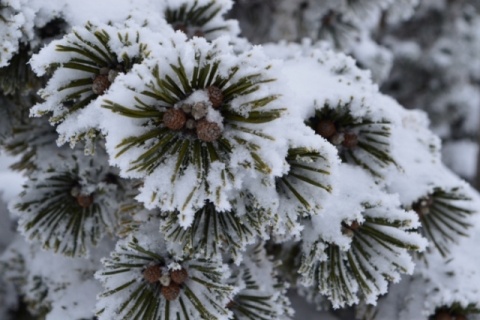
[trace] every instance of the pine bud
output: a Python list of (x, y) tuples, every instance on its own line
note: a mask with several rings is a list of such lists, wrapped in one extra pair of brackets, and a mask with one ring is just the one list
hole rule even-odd
[(412, 205), (412, 209), (420, 216), (424, 216), (429, 214), (430, 213), (430, 209), (433, 204), (433, 197), (429, 196), (419, 200)]
[(205, 119), (203, 119), (199, 121), (198, 120), (196, 130), (198, 138), (206, 142), (212, 142), (218, 139), (221, 135), (222, 134), (222, 130), (218, 124), (214, 122), (210, 122)]
[(345, 236), (352, 237), (354, 236), (356, 230), (358, 230), (361, 226), (359, 222), (355, 220), (349, 225), (342, 223), (342, 232)]
[(100, 95), (102, 94), (110, 87), (111, 83), (109, 80), (109, 76), (105, 74), (100, 74), (96, 76), (95, 75), (92, 86), (92, 90), (95, 94)]
[(454, 320), (454, 318), (451, 314), (446, 311), (442, 310), (437, 312), (434, 317), (434, 320)]
[(174, 30), (176, 31), (180, 31), (186, 34), (187, 34), (188, 30), (187, 26), (183, 24), (178, 24), (174, 26)]
[(191, 114), (195, 120), (198, 120), (203, 118), (207, 115), (208, 111), (208, 107), (207, 103), (203, 102), (198, 102), (194, 104), (192, 108)]
[(174, 270), (170, 272), (170, 276), (172, 281), (178, 284), (182, 284), (183, 283), (187, 280), (188, 276), (188, 271), (187, 273), (186, 269), (182, 268), (183, 269), (175, 270)]
[(144, 270), (143, 275), (145, 280), (150, 283), (154, 283), (158, 281), (162, 275), (162, 267), (158, 264), (154, 265), (152, 265), (148, 267)]
[(166, 300), (171, 301), (175, 300), (180, 294), (181, 289), (179, 285), (173, 282), (168, 286), (164, 286), (161, 288), (161, 292), (163, 296), (164, 296)]
[(353, 221), (351, 225), (350, 224), (349, 228), (355, 231), (359, 229), (361, 226), (359, 222), (355, 220), (356, 221)]
[(83, 208), (87, 208), (91, 206), (93, 203), (93, 194), (87, 195), (81, 194), (76, 197), (77, 204)]
[(316, 127), (316, 133), (327, 139), (333, 136), (336, 132), (336, 127), (334, 122), (330, 120), (320, 120)]
[(183, 103), (180, 108), (186, 113), (191, 113), (192, 109), (192, 105), (187, 103)]
[(358, 137), (355, 133), (351, 132), (348, 132), (344, 134), (344, 139), (342, 143), (343, 146), (350, 149), (355, 148), (358, 144)]
[(193, 36), (198, 37), (205, 37), (205, 34), (202, 30), (198, 29), (194, 32)]
[(329, 141), (334, 145), (337, 146), (343, 143), (344, 139), (345, 139), (344, 134), (345, 133), (338, 132), (336, 133), (330, 137)]
[(185, 112), (179, 109), (173, 109), (173, 108), (166, 111), (163, 116), (163, 122), (166, 127), (172, 130), (181, 130), (184, 126), (187, 120), (187, 118)]
[(213, 108), (216, 109), (220, 108), (221, 104), (222, 105), (224, 97), (221, 89), (215, 86), (209, 86), (207, 89), (209, 100), (211, 103)]

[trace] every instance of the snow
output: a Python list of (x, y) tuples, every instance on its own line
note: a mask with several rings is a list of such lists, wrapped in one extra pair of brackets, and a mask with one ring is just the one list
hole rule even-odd
[[(479, 301), (478, 254), (474, 253), (480, 220), (476, 217), (473, 237), (462, 240), (447, 260), (415, 230), (421, 226), (418, 213), (409, 210), (415, 202), (439, 190), (456, 191), (472, 199), (461, 203), (464, 210), (479, 211), (480, 196), (442, 163), (442, 150), (445, 162), (465, 176), (473, 177), (478, 146), (466, 140), (441, 147), (440, 138), (427, 128), (431, 124), (423, 112), (404, 109), (397, 101), (381, 93), (375, 82), (387, 78), (394, 55), (415, 61), (423, 54), (419, 46), (407, 40), (390, 51), (370, 39), (370, 31), (379, 22), (381, 10), (388, 10), (390, 22), (396, 22), (410, 15), (417, 0), (372, 0), (365, 11), (345, 1), (318, 3), (307, 19), (317, 20), (336, 5), (349, 22), (363, 25), (352, 43), (352, 38), (339, 46), (358, 45), (350, 50), (372, 72), (359, 69), (355, 60), (321, 42), (275, 43), (255, 47), (236, 37), (239, 31), (236, 22), (221, 17), (234, 3), (228, 0), (214, 2), (223, 7), (204, 26), (189, 26), (186, 32), (177, 31), (164, 20), (164, 10), (179, 8), (186, 4), (208, 5), (209, 0), (154, 1), (148, 0), (86, 1), (41, 1), (11, 0), (5, 2), (14, 14), (8, 28), (0, 28), (4, 56), (0, 56), (0, 66), (5, 65), (22, 41), (40, 49), (29, 62), (36, 75), (50, 75), (47, 85), (38, 92), (43, 100), (30, 109), (32, 117), (50, 116), (57, 132), (59, 145), (69, 142), (75, 150), (39, 143), (33, 145), (41, 150), (27, 181), (6, 168), (12, 159), (0, 157), (0, 247), (3, 264), (24, 259), (24, 266), (10, 266), (0, 281), (18, 277), (28, 280), (16, 289), (33, 301), (40, 300), (34, 283), (40, 278), (39, 288), (49, 291), (39, 304), (51, 308), (47, 320), (92, 318), (96, 302), (100, 320), (130, 316), (139, 305), (131, 293), (148, 287), (142, 277), (143, 268), (158, 262), (171, 269), (189, 268), (189, 277), (178, 299), (167, 304), (158, 291), (153, 292), (159, 314), (167, 307), (184, 317), (199, 318), (203, 311), (192, 296), (200, 297), (210, 318), (227, 319), (235, 312), (226, 307), (239, 293), (266, 294), (278, 319), (289, 319), (289, 301), (283, 294), (289, 284), (276, 279), (275, 264), (261, 248), (264, 239), (284, 245), (285, 251), (298, 240), (299, 253), (293, 259), (299, 268), (298, 282), (290, 283), (311, 300), (337, 308), (362, 302), (372, 305), (392, 287), (386, 302), (405, 293), (423, 293), (425, 300), (398, 312), (400, 319), (412, 319), (419, 309), (426, 318), (438, 306)], [(44, 201), (59, 184), (44, 185), (60, 171), (78, 171), (75, 179), (84, 193), (98, 193), (95, 199), (105, 212), (101, 216), (86, 218), (80, 231), (86, 240), (72, 259), (39, 248), (78, 246), (69, 233), (70, 223), (63, 221), (31, 231), (27, 228), (49, 202)], [(214, 214), (238, 214), (236, 228), (250, 227), (256, 231), (242, 237), (232, 236), (239, 252), (228, 252), (228, 245), (198, 247), (162, 234), (166, 216), (178, 218), (178, 228), (188, 230), (195, 221), (195, 214), (209, 203), (215, 207)], [(202, 105), (206, 108), (192, 115), (191, 121), (205, 119), (218, 125), (223, 135), (213, 141), (202, 140), (196, 130), (172, 130), (162, 118), (166, 110), (182, 108), (184, 104)], [(466, 106), (455, 118), (462, 120), (466, 133), (477, 130), (479, 95), (471, 85), (443, 95), (431, 106), (441, 114), (450, 104)], [(321, 137), (313, 124), (326, 111), (331, 113), (340, 137), (352, 134), (359, 140), (353, 147)], [(431, 63), (441, 69), (464, 66), (445, 50), (456, 45), (447, 38), (431, 47)], [(51, 41), (37, 39), (34, 31), (55, 17), (62, 17), (69, 25), (63, 38)], [(130, 69), (121, 71), (101, 95), (92, 90), (92, 81), (102, 70), (122, 68), (128, 59), (136, 62)], [(117, 219), (131, 219), (133, 232), (114, 246), (108, 239), (94, 247), (102, 236), (117, 232)], [(108, 35), (108, 50), (95, 58), (77, 51), (58, 51), (60, 45), (94, 49), (103, 45), (94, 32)], [(109, 186), (103, 177), (111, 170), (113, 166), (134, 196), (126, 200), (122, 186)], [(214, 81), (227, 97), (219, 109), (213, 109), (206, 88)], [(142, 212), (136, 217), (121, 217), (120, 204), (132, 204), (135, 197)], [(18, 224), (29, 243), (11, 233), (11, 212), (19, 216)], [(300, 1), (282, 2), (277, 14), (289, 16)], [(276, 30), (295, 38), (291, 19)], [(91, 95), (92, 99), (74, 111), (69, 105), (72, 99), (83, 100)], [(91, 151), (94, 139), (101, 140), (92, 161), (82, 153)], [(451, 128), (441, 123), (433, 126), (437, 133), (448, 135)], [(332, 274), (345, 276), (346, 287), (336, 287)], [(70, 69), (71, 62), (85, 61), (86, 70)], [(391, 316), (392, 310), (379, 301), (380, 314)], [(200, 255), (214, 247), (222, 250), (204, 259)], [(340, 261), (335, 265), (327, 249), (334, 249)], [(256, 288), (243, 278), (252, 270)], [(248, 210), (257, 210), (261, 218), (250, 220)], [(461, 73), (452, 72), (447, 80), (463, 79)], [(202, 27), (206, 38), (193, 35)], [(80, 79), (82, 86), (64, 87)], [(221, 241), (227, 234), (216, 235), (213, 241)], [(32, 131), (43, 125), (32, 121)], [(20, 209), (35, 202), (39, 203), (28, 210)], [(417, 258), (421, 251), (428, 264)], [(10, 200), (10, 214), (3, 207)], [(354, 265), (362, 269), (352, 273)]]

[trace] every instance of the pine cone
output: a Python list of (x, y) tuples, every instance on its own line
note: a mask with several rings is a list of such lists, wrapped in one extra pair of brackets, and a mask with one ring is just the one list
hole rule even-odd
[(99, 74), (94, 78), (92, 86), (92, 90), (95, 94), (100, 95), (101, 95), (110, 87), (111, 83), (107, 74)]
[(440, 311), (436, 313), (434, 317), (435, 320), (454, 320), (453, 316), (451, 315), (446, 311)]
[(186, 271), (187, 270), (183, 268), (179, 270), (174, 270), (170, 272), (170, 276), (172, 281), (178, 284), (181, 284), (185, 282), (188, 278), (188, 272)]
[(145, 280), (150, 283), (154, 283), (158, 281), (162, 275), (162, 267), (158, 264), (147, 267), (144, 271), (143, 274)]
[(77, 204), (83, 208), (87, 208), (91, 206), (93, 202), (93, 194), (88, 195), (80, 194), (76, 197)]
[(216, 140), (221, 136), (222, 132), (222, 130), (218, 124), (214, 122), (210, 122), (205, 119), (203, 119), (199, 121), (198, 120), (196, 129), (198, 138), (206, 142), (212, 142)]
[(344, 139), (342, 143), (343, 146), (350, 149), (355, 148), (358, 144), (358, 135), (352, 132), (348, 132), (344, 134)]
[(179, 109), (173, 109), (173, 108), (166, 111), (163, 116), (163, 122), (166, 127), (172, 130), (181, 130), (184, 126), (187, 120), (187, 118), (185, 112)]
[(207, 89), (209, 100), (212, 104), (212, 106), (214, 109), (218, 109), (222, 105), (224, 97), (221, 89), (215, 86), (211, 86), (207, 88)]
[(164, 286), (161, 288), (161, 292), (163, 296), (164, 296), (166, 300), (171, 301), (175, 300), (179, 296), (181, 289), (179, 285), (173, 282), (168, 286)]
[(336, 127), (334, 122), (330, 120), (320, 120), (316, 127), (316, 133), (327, 139), (333, 136), (337, 131), (336, 132)]

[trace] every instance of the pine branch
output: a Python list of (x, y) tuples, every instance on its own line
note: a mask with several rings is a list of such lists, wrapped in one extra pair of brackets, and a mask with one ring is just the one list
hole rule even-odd
[(403, 219), (380, 218), (382, 214), (378, 211), (387, 209), (380, 207), (368, 206), (363, 213), (364, 217), (364, 222), (355, 221), (343, 223), (343, 233), (351, 238), (351, 244), (349, 249), (342, 248), (334, 243), (325, 244), (321, 241), (315, 242), (305, 249), (303, 259), (299, 272), (303, 277), (302, 282), (309, 287), (312, 283), (318, 287), (319, 293), (326, 296), (334, 308), (342, 308), (346, 305), (350, 305), (358, 303), (360, 299), (373, 304), (379, 295), (386, 293), (388, 282), (398, 280), (401, 273), (410, 273), (414, 270), (409, 251), (423, 250), (425, 245), (422, 238), (416, 233), (408, 231), (412, 224), (407, 215)]
[(208, 259), (217, 258), (223, 256), (229, 256), (236, 261), (241, 261), (246, 245), (251, 244), (259, 238), (267, 238), (266, 229), (269, 223), (270, 214), (255, 206), (252, 197), (247, 197), (240, 196), (238, 201), (245, 201), (241, 198), (251, 202), (244, 205), (239, 205), (238, 207), (246, 206), (243, 212), (232, 211), (218, 212), (212, 203), (206, 203), (205, 206), (196, 212), (191, 226), (187, 228), (183, 228), (179, 223), (178, 213), (164, 213), (164, 219), (161, 223), (161, 230), (165, 235), (166, 239), (173, 244), (173, 247), (180, 245), (184, 254), (198, 258), (203, 257)]
[(29, 239), (40, 242), (44, 248), (70, 256), (85, 255), (92, 246), (96, 246), (99, 240), (107, 234), (112, 234), (115, 229), (116, 200), (120, 197), (121, 190), (119, 185), (109, 183), (109, 168), (100, 162), (102, 158), (98, 157), (89, 161), (77, 153), (70, 155), (70, 159), (61, 156), (55, 159), (59, 161), (71, 160), (64, 165), (59, 167), (50, 166), (44, 173), (40, 168), (31, 177), (20, 197), (14, 202), (14, 207), (20, 216), (19, 226)]
[(116, 249), (109, 258), (104, 260), (104, 269), (98, 272), (97, 276), (105, 286), (105, 291), (99, 296), (98, 315), (99, 319), (143, 319), (147, 320), (166, 319), (225, 319), (231, 314), (225, 307), (234, 289), (225, 283), (226, 270), (221, 263), (215, 260), (199, 259), (192, 259), (187, 256), (175, 258), (169, 255), (166, 250), (165, 244), (161, 239), (152, 237), (152, 227), (147, 225), (141, 231), (143, 235), (139, 233), (119, 242)]
[(221, 16), (224, 13), (223, 4), (216, 1), (217, 0), (212, 0), (203, 4), (199, 4), (199, 1), (195, 0), (196, 1), (183, 1), (184, 3), (179, 6), (169, 7), (165, 10), (165, 18), (168, 23), (172, 25), (175, 30), (180, 30), (190, 37), (196, 36), (209, 38), (212, 33), (219, 31), (227, 31), (230, 29), (230, 25), (223, 20)]
[(388, 120), (374, 121), (367, 117), (363, 118), (356, 118), (351, 115), (349, 111), (349, 103), (343, 104), (339, 103), (336, 107), (332, 107), (327, 104), (321, 108), (316, 110), (315, 116), (309, 120), (309, 125), (319, 134), (328, 140), (339, 149), (339, 153), (343, 161), (360, 166), (369, 172), (374, 176), (381, 177), (381, 169), (391, 165), (396, 165), (395, 161), (390, 153), (390, 146), (391, 124)]
[(269, 320), (290, 319), (293, 313), (288, 299), (285, 295), (287, 286), (277, 278), (275, 262), (270, 261), (266, 259), (266, 253), (261, 242), (247, 249), (244, 262), (234, 269), (232, 278), (236, 286), (242, 288), (226, 306), (233, 311), (233, 320)]
[(473, 200), (467, 196), (461, 188), (455, 188), (448, 190), (444, 190), (440, 188), (436, 188), (433, 193), (422, 198), (411, 205), (411, 207), (419, 216), (422, 225), (421, 232), (438, 249), (442, 256), (447, 256), (450, 252), (450, 247), (452, 243), (456, 243), (459, 237), (464, 237), (468, 236), (468, 229), (472, 228), (471, 219), (471, 215), (476, 212), (471, 209), (469, 203)]

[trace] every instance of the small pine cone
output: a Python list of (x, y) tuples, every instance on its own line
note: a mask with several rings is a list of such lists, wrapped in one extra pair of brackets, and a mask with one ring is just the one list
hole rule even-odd
[(193, 36), (198, 37), (205, 37), (205, 34), (202, 30), (198, 29), (194, 32)]
[(223, 93), (221, 89), (215, 86), (209, 86), (207, 89), (209, 100), (212, 104), (212, 106), (214, 109), (218, 109), (222, 105), (224, 97)]
[(467, 320), (467, 316), (465, 315), (456, 315), (455, 318), (455, 320)]
[(358, 144), (358, 135), (352, 132), (348, 132), (344, 134), (344, 139), (342, 143), (343, 146), (350, 149), (355, 148)]
[(320, 120), (316, 127), (316, 133), (327, 139), (333, 136), (337, 131), (336, 132), (336, 127), (334, 122), (330, 120)]
[(210, 122), (205, 119), (201, 120), (197, 122), (196, 130), (198, 138), (206, 142), (212, 142), (216, 140), (221, 136), (222, 132), (222, 130), (218, 124), (214, 122)]
[(433, 204), (433, 197), (429, 196), (425, 198), (423, 198), (421, 199), (412, 205), (412, 209), (420, 216), (424, 216), (429, 214), (430, 213), (430, 209)]
[(166, 300), (171, 301), (176, 300), (180, 294), (181, 289), (179, 285), (173, 282), (168, 286), (164, 286), (161, 288), (161, 292), (163, 296), (164, 296)]
[(355, 231), (359, 229), (361, 226), (359, 222), (355, 220), (356, 221), (353, 221), (351, 225), (349, 227), (350, 229)]
[(454, 320), (454, 317), (448, 312), (444, 310), (437, 312), (434, 317), (434, 320)]
[(163, 116), (163, 122), (166, 127), (172, 130), (181, 130), (184, 126), (187, 120), (187, 118), (185, 112), (179, 109), (173, 109), (173, 108), (166, 111)]
[(174, 30), (176, 31), (180, 31), (186, 34), (187, 34), (188, 30), (187, 26), (183, 24), (178, 24), (174, 26)]
[(170, 272), (170, 276), (172, 281), (178, 284), (182, 284), (186, 281), (188, 277), (188, 273), (186, 269), (182, 268), (183, 269), (175, 270), (174, 270)]
[(354, 221), (349, 225), (342, 223), (342, 232), (345, 236), (352, 237), (354, 236), (355, 232), (355, 231), (359, 229), (361, 225), (356, 221)]
[(181, 105), (180, 109), (184, 111), (186, 113), (191, 113), (192, 109), (193, 106), (190, 104), (185, 103)]
[(110, 87), (111, 83), (107, 74), (99, 74), (94, 78), (92, 86), (92, 90), (95, 94), (100, 95), (101, 95)]
[(152, 265), (146, 268), (143, 273), (144, 279), (149, 283), (154, 283), (158, 281), (162, 275), (162, 269), (161, 265), (157, 264), (156, 265)]
[(91, 206), (93, 202), (93, 194), (88, 195), (80, 194), (76, 197), (77, 204), (83, 208), (87, 208)]

